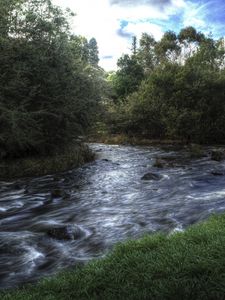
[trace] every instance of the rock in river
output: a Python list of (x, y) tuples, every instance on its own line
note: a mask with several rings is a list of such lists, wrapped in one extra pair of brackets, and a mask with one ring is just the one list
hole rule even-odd
[(86, 234), (86, 232), (80, 227), (76, 225), (63, 225), (61, 226), (53, 227), (47, 231), (48, 236), (60, 240), (73, 240), (83, 238)]
[(69, 194), (66, 192), (60, 189), (54, 189), (56, 190), (52, 190), (51, 193), (51, 197), (52, 199), (57, 198), (69, 198)]
[(147, 173), (140, 179), (143, 180), (160, 180), (161, 178), (161, 176), (157, 174), (153, 173)]
[(211, 174), (215, 176), (223, 176), (224, 174), (224, 172), (215, 170), (216, 171), (212, 171)]

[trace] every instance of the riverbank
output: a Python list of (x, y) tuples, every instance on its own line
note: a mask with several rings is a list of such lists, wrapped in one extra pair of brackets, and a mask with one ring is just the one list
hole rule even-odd
[[(218, 161), (225, 159), (225, 149), (224, 145), (214, 144), (204, 145), (193, 143), (188, 142), (183, 140), (165, 139), (150, 139), (141, 137), (125, 135), (126, 134), (91, 134), (87, 139), (89, 143), (100, 143), (112, 145), (120, 145), (143, 146), (158, 146), (162, 147), (172, 146), (174, 150), (187, 149), (191, 158), (200, 158), (209, 155), (214, 159)], [(213, 154), (205, 152), (205, 148), (211, 146)]]
[(46, 279), (36, 285), (27, 286), (22, 289), (14, 291), (11, 290), (0, 294), (2, 299), (6, 300), (47, 299), (97, 299), (111, 300), (116, 299), (159, 299), (224, 299), (225, 289), (225, 258), (224, 254), (225, 244), (225, 215), (211, 217), (205, 222), (190, 227), (185, 232), (177, 232), (169, 236), (162, 234), (150, 235), (137, 240), (133, 240), (116, 246), (113, 252), (103, 259), (92, 262), (79, 270), (67, 271), (55, 277)]
[(166, 145), (170, 144), (176, 146), (174, 145), (182, 146), (186, 144), (185, 142), (180, 140), (162, 139), (150, 139), (141, 137), (125, 135), (126, 134), (93, 134), (88, 137), (88, 142), (109, 144), (116, 145), (118, 144), (123, 145), (121, 144), (128, 145), (126, 144), (133, 145), (147, 146), (162, 145)]
[(50, 174), (62, 172), (67, 170), (81, 166), (85, 163), (93, 160), (95, 156), (88, 146), (83, 144), (77, 144), (75, 145), (71, 145), (67, 147), (61, 151), (56, 151), (53, 155), (49, 156), (44, 156), (40, 157), (36, 156), (25, 158), (1, 161), (0, 164), (0, 180), (7, 180), (24, 177), (29, 177), (42, 176)]

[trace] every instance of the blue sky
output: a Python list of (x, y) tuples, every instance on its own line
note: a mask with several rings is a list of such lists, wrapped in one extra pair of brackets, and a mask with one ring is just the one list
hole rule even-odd
[(121, 54), (129, 52), (131, 41), (133, 35), (140, 37), (142, 32), (146, 32), (153, 35), (158, 41), (166, 30), (172, 30), (178, 33), (181, 28), (188, 26), (193, 26), (198, 30), (206, 34), (212, 34), (214, 38), (225, 37), (225, 0), (53, 0), (54, 3), (60, 6), (71, 8), (76, 14), (72, 27), (74, 33), (83, 35), (88, 38), (95, 37), (98, 43), (100, 58), (100, 65), (107, 70), (111, 70), (116, 69), (116, 63)]

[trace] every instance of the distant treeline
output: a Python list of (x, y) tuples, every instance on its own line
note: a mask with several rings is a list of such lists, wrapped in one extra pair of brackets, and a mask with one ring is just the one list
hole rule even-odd
[(27, 156), (31, 154), (44, 155), (49, 154), (58, 147), (63, 147), (83, 133), (90, 124), (100, 98), (101, 85), (98, 81), (99, 75), (102, 71), (98, 66), (98, 48), (95, 38), (88, 41), (83, 37), (70, 34), (69, 19), (74, 15), (68, 10), (64, 12), (59, 8), (53, 5), (50, 0), (0, 0), (0, 158)]
[(144, 136), (150, 138), (174, 138), (203, 143), (225, 143), (225, 48), (224, 39), (215, 40), (211, 37), (198, 32), (192, 27), (188, 27), (181, 30), (178, 35), (171, 31), (166, 32), (158, 43), (151, 35), (144, 33), (139, 42), (134, 36), (132, 46), (132, 53), (124, 55), (118, 60), (118, 72), (112, 72), (107, 76), (112, 88), (111, 96), (114, 100), (107, 103), (106, 122), (111, 133), (124, 133), (129, 135)]

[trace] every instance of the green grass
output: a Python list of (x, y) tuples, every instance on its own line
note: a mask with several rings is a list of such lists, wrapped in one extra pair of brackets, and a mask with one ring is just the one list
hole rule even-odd
[(64, 272), (52, 278), (45, 279), (40, 283), (34, 286), (30, 285), (20, 290), (9, 291), (0, 295), (0, 299), (8, 300), (13, 299), (29, 300), (34, 299), (44, 299), (48, 300), (55, 299), (75, 299), (79, 300), (86, 299), (106, 300), (125, 299), (164, 299), (189, 299), (193, 300), (202, 299), (225, 299), (225, 215), (211, 217), (207, 222), (191, 227), (183, 233), (176, 233), (168, 236), (161, 234), (146, 236), (141, 239), (120, 244), (115, 247), (114, 251), (105, 258), (97, 261), (93, 261), (84, 267), (78, 270)]

